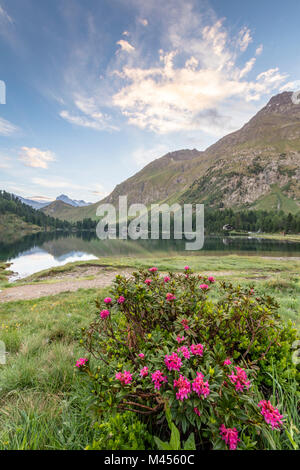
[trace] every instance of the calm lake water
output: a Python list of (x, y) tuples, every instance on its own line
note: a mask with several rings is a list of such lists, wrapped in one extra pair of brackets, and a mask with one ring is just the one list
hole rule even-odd
[[(158, 258), (162, 256), (172, 256), (185, 253), (185, 240), (99, 240), (94, 233), (39, 233), (25, 237), (17, 242), (9, 244), (0, 242), (0, 260), (12, 262), (11, 269), (17, 274), (15, 278), (22, 278), (42, 270), (63, 265), (69, 262), (90, 260), (108, 257), (123, 257), (130, 256), (145, 257), (156, 254)], [(194, 255), (220, 255), (236, 254), (287, 257), (300, 256), (300, 243), (284, 241), (279, 241), (246, 237), (227, 237), (206, 236), (203, 250), (187, 252)]]

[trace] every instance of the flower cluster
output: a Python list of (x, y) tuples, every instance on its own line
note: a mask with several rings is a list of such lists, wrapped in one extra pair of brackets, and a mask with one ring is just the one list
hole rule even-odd
[(203, 356), (203, 345), (199, 343), (200, 344), (192, 344), (190, 348), (193, 355)]
[(109, 310), (105, 309), (100, 312), (100, 317), (103, 319), (107, 318), (110, 314)]
[(186, 337), (182, 336), (183, 337), (177, 336), (176, 341), (179, 343), (183, 342), (185, 339), (185, 338)]
[(229, 375), (228, 376), (232, 384), (236, 385), (235, 386), (236, 391), (241, 392), (243, 392), (244, 388), (248, 389), (250, 386), (250, 382), (248, 379), (246, 372), (241, 368), (237, 366), (235, 367), (236, 371), (236, 374), (233, 372)]
[(158, 370), (151, 374), (152, 383), (153, 381), (154, 383), (154, 387), (156, 390), (160, 390), (161, 385), (166, 382), (167, 382), (167, 377), (163, 375), (161, 371), (159, 370)]
[(198, 287), (201, 289), (205, 291), (209, 289), (209, 286), (206, 284), (202, 284)]
[(140, 372), (140, 376), (143, 378), (147, 376), (149, 372), (148, 370), (148, 366), (147, 368), (146, 366), (142, 368)]
[(149, 272), (153, 273), (158, 271), (158, 268), (157, 267), (153, 267), (149, 269)]
[(104, 303), (109, 304), (113, 301), (112, 300), (110, 297), (106, 297), (105, 299), (104, 297)]
[(147, 279), (143, 282), (145, 282), (145, 284), (149, 286), (151, 284), (152, 280), (151, 279)]
[(175, 352), (170, 355), (166, 355), (164, 361), (168, 370), (171, 371), (171, 370), (175, 370), (179, 371), (182, 365), (182, 362), (180, 357), (179, 357)]
[(224, 424), (223, 423), (220, 427), (220, 434), (222, 438), (229, 447), (230, 450), (236, 450), (238, 442), (240, 442), (240, 440), (238, 437), (238, 431), (234, 428), (226, 428)]
[(191, 387), (190, 383), (187, 378), (181, 375), (180, 376), (178, 380), (174, 380), (174, 388), (178, 388), (178, 390), (176, 393), (176, 399), (179, 400), (183, 401), (183, 400), (188, 398), (188, 396), (191, 392)]
[(190, 352), (188, 348), (189, 347), (183, 346), (179, 348), (178, 347), (177, 352), (181, 352), (184, 357), (184, 358), (189, 359), (190, 357)]
[(199, 397), (202, 396), (205, 398), (209, 395), (210, 391), (209, 385), (208, 381), (204, 382), (203, 379), (204, 375), (200, 372), (197, 372), (197, 376), (194, 380), (192, 384), (192, 386), (193, 390), (197, 393)]
[(165, 276), (164, 279), (165, 284), (166, 282), (170, 281), (170, 277), (169, 276)]
[(167, 293), (166, 295), (166, 299), (167, 301), (171, 301), (176, 299), (176, 296), (175, 295), (171, 293)]
[(84, 366), (88, 361), (88, 359), (86, 358), (79, 358), (76, 363), (76, 367), (78, 367), (79, 368)]
[(271, 401), (261, 400), (258, 405), (261, 409), (261, 413), (264, 417), (266, 423), (271, 425), (273, 430), (274, 428), (279, 429), (282, 424), (282, 420), (283, 416), (280, 414), (278, 409), (272, 406), (273, 405), (269, 402)]
[(230, 359), (228, 357), (225, 361), (224, 359), (223, 365), (231, 365), (232, 363)]
[(125, 297), (124, 296), (120, 296), (117, 300), (118, 303), (121, 304), (125, 302)]
[(116, 373), (115, 378), (121, 382), (122, 384), (127, 385), (131, 383), (132, 381), (132, 374), (128, 371), (125, 370), (124, 372), (120, 372)]

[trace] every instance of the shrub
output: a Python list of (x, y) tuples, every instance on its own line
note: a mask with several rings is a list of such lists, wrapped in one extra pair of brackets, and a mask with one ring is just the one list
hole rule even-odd
[(115, 416), (111, 416), (108, 420), (101, 423), (95, 423), (96, 435), (92, 445), (87, 446), (86, 450), (145, 450), (145, 445), (150, 445), (152, 441), (152, 437), (147, 430), (146, 425), (139, 420), (137, 416), (129, 412), (121, 413), (117, 413)]
[[(92, 380), (95, 403), (99, 413), (117, 410), (136, 412), (141, 416), (148, 416), (157, 441), (167, 439), (169, 433), (167, 424), (172, 418), (179, 429), (181, 440), (186, 440), (194, 431), (197, 448), (244, 448), (249, 449), (262, 446), (262, 436), (268, 440), (270, 426), (278, 433), (284, 425), (284, 418), (273, 404), (266, 402), (263, 407), (259, 405), (272, 392), (267, 389), (272, 382), (268, 368), (278, 363), (277, 377), (283, 381), (296, 374), (296, 368), (291, 361), (290, 347), (297, 334), (291, 327), (282, 325), (276, 313), (277, 305), (271, 297), (256, 296), (253, 289), (234, 286), (230, 283), (221, 283), (219, 299), (213, 303), (209, 293), (217, 288), (214, 278), (195, 275), (187, 265), (183, 274), (171, 274), (162, 278), (154, 268), (136, 273), (129, 279), (117, 275), (110, 297), (105, 299), (105, 305), (97, 304), (99, 311), (97, 318), (84, 333), (84, 343), (92, 357), (101, 362), (92, 367), (89, 361), (84, 361), (78, 368), (89, 375)], [(170, 409), (171, 418), (167, 420), (164, 413)]]

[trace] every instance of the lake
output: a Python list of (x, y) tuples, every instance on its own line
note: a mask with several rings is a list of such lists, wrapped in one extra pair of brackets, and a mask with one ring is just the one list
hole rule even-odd
[(243, 236), (236, 236), (232, 237), (226, 236), (206, 236), (203, 249), (198, 251), (185, 252), (185, 240), (99, 240), (94, 233), (89, 232), (77, 233), (40, 233), (29, 235), (14, 243), (0, 243), (0, 261), (7, 261), (12, 263), (11, 270), (17, 273), (12, 279), (23, 278), (42, 270), (76, 261), (84, 261), (108, 257), (124, 257), (128, 256), (145, 257), (155, 254), (159, 256), (174, 256), (179, 254), (190, 253), (194, 255), (213, 255), (220, 256), (229, 254), (286, 257), (300, 256), (300, 243), (296, 242), (272, 240)]

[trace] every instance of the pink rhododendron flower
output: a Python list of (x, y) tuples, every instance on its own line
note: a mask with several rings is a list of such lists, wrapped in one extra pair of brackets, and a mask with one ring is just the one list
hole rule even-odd
[(139, 353), (138, 356), (143, 359), (145, 357), (144, 353)]
[(179, 336), (178, 335), (176, 339), (178, 343), (180, 343), (184, 341), (185, 339), (185, 337), (183, 336), (181, 337)]
[(183, 399), (187, 399), (189, 394), (191, 393), (191, 387), (190, 383), (187, 378), (181, 375), (180, 376), (178, 380), (174, 380), (174, 388), (178, 388), (178, 390), (176, 393), (176, 399), (179, 400), (183, 401)]
[(145, 284), (150, 285), (152, 281), (151, 279), (146, 279), (145, 282)]
[(194, 407), (194, 411), (200, 418), (201, 414), (200, 410), (196, 407)]
[(203, 356), (203, 350), (204, 346), (203, 345), (199, 343), (200, 344), (192, 344), (190, 348), (193, 355)]
[(180, 357), (174, 352), (170, 355), (165, 355), (165, 357), (164, 361), (169, 371), (171, 370), (175, 370), (179, 371), (182, 365), (182, 362)]
[(278, 409), (272, 406), (271, 401), (261, 400), (258, 405), (261, 409), (261, 413), (264, 417), (266, 423), (271, 425), (273, 430), (274, 429), (279, 429), (282, 424), (282, 421), (283, 415), (280, 414)]
[(198, 372), (197, 371), (197, 376), (194, 380), (192, 384), (193, 391), (195, 391), (198, 395), (199, 397), (202, 396), (205, 398), (209, 395), (210, 391), (209, 385), (208, 381), (204, 382), (203, 379), (204, 375), (202, 373)]
[(153, 267), (149, 269), (149, 272), (153, 273), (159, 270), (158, 269), (157, 267)]
[(81, 367), (85, 365), (87, 363), (88, 359), (86, 358), (79, 358), (76, 363), (76, 367), (80, 368)]
[(180, 323), (183, 325), (185, 330), (191, 329), (190, 328), (188, 324), (188, 321), (185, 319), (183, 319)]
[(161, 385), (165, 382), (167, 382), (167, 377), (162, 374), (160, 370), (158, 370), (151, 374), (152, 383), (153, 381), (154, 383), (154, 387), (156, 390), (160, 390)]
[(125, 302), (125, 297), (124, 296), (120, 296), (117, 300), (118, 303), (121, 304)]
[(142, 368), (140, 372), (140, 376), (143, 378), (147, 376), (149, 372), (148, 371), (148, 366), (147, 368), (146, 366)]
[(237, 366), (235, 367), (236, 371), (235, 375), (233, 371), (230, 376), (229, 374), (228, 376), (232, 384), (236, 385), (235, 386), (236, 391), (242, 392), (245, 388), (249, 389), (250, 385), (250, 381), (248, 379), (246, 372), (241, 368)]
[(184, 267), (184, 271), (185, 269), (186, 271), (190, 269), (190, 267), (188, 265)]
[(205, 291), (205, 290), (209, 289), (209, 286), (206, 284), (202, 284), (198, 287), (201, 289)]
[(223, 365), (228, 365), (232, 364), (231, 360), (228, 358), (225, 360), (224, 359)]
[(215, 282), (215, 278), (212, 276), (210, 276), (209, 275), (208, 280), (210, 283), (214, 283)]
[(222, 424), (220, 428), (220, 434), (222, 438), (229, 447), (230, 450), (236, 450), (238, 442), (240, 442), (240, 440), (238, 437), (238, 433), (236, 429), (237, 428), (226, 428), (224, 424)]
[(110, 297), (106, 297), (105, 299), (104, 297), (104, 303), (109, 304), (113, 301), (112, 300)]
[(132, 374), (128, 371), (124, 370), (126, 371), (122, 372), (116, 373), (115, 378), (121, 382), (122, 384), (126, 385), (131, 383), (132, 379)]
[(104, 309), (104, 311), (103, 309), (100, 313), (100, 316), (102, 319), (107, 318), (110, 314), (109, 310)]
[(171, 293), (167, 293), (166, 295), (166, 299), (167, 301), (171, 301), (176, 299), (176, 296), (175, 295)]
[(166, 282), (170, 281), (170, 277), (169, 276), (165, 276), (164, 279), (165, 284)]
[(178, 347), (177, 352), (181, 352), (186, 359), (189, 359), (190, 357), (190, 353), (188, 347), (184, 346), (183, 346), (179, 348)]

